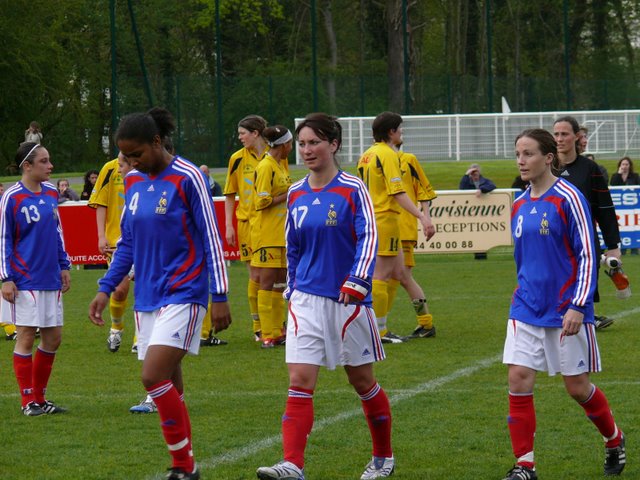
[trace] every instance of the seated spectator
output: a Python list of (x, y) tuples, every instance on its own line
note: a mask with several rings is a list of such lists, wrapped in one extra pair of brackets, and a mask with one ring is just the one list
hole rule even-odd
[(76, 201), (80, 199), (77, 193), (69, 187), (69, 183), (67, 179), (59, 179), (57, 183), (57, 187), (59, 194), (58, 204), (63, 203), (69, 200)]
[(210, 172), (208, 166), (203, 164), (199, 168), (203, 173), (209, 182), (210, 193), (214, 197), (218, 196), (222, 196), (222, 187), (210, 176)]
[(472, 164), (461, 179), (459, 185), (459, 190), (476, 190), (476, 196), (479, 196), (484, 193), (488, 193), (496, 189), (496, 185), (489, 179), (482, 176), (480, 166), (477, 164)]
[(630, 157), (625, 156), (617, 163), (617, 172), (612, 175), (610, 185), (614, 186), (635, 185), (640, 185), (640, 175), (634, 172), (633, 163)]
[(89, 200), (92, 191), (97, 180), (99, 174), (98, 170), (93, 169), (86, 172), (84, 176), (84, 185), (83, 190), (80, 196), (80, 200)]

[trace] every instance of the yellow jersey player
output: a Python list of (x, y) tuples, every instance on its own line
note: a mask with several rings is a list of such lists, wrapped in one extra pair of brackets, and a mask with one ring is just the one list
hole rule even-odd
[[(404, 259), (403, 263), (394, 270), (388, 284), (388, 310), (390, 311), (397, 289), (398, 285), (402, 285), (409, 295), (416, 313), (418, 325), (409, 337), (413, 338), (426, 338), (435, 336), (436, 330), (433, 324), (432, 316), (429, 312), (425, 294), (421, 287), (413, 278), (412, 269), (415, 265), (414, 249), (417, 243), (417, 227), (415, 217), (403, 209), (400, 215), (400, 235)], [(426, 220), (428, 230), (427, 239), (431, 238), (435, 233), (429, 210), (431, 201), (437, 196), (417, 159), (414, 154), (399, 151), (402, 179), (407, 194), (414, 204), (419, 203)]]
[(252, 231), (256, 236), (251, 266), (259, 269), (260, 286), (258, 292), (258, 313), (260, 318), (262, 347), (269, 348), (283, 344), (285, 340), (283, 328), (285, 306), (283, 294), (286, 284), (285, 221), (287, 210), (285, 201), (288, 189), (292, 182), (285, 165), (293, 144), (293, 135), (282, 124), (264, 129), (263, 136), (269, 146), (269, 154), (258, 164), (255, 174), (254, 202), (256, 213)]
[(373, 120), (372, 131), (375, 142), (362, 156), (358, 163), (358, 174), (367, 186), (373, 201), (378, 237), (378, 246), (372, 286), (373, 306), (378, 322), (378, 326), (383, 343), (401, 343), (407, 340), (388, 331), (386, 323), (389, 302), (388, 283), (392, 273), (397, 265), (402, 265), (404, 260), (400, 240), (400, 212), (404, 209), (419, 220), (427, 237), (430, 223), (407, 195), (403, 184), (397, 145), (402, 143), (402, 118), (399, 114), (391, 112), (383, 112)]
[[(123, 178), (119, 172), (118, 157), (106, 163), (102, 168), (88, 202), (89, 207), (96, 209), (96, 220), (98, 236), (98, 248), (110, 261), (121, 235), (120, 226), (120, 221), (124, 203), (124, 189)], [(123, 318), (126, 310), (129, 287), (129, 279), (125, 278), (111, 296), (109, 308), (111, 319), (111, 328), (107, 343), (110, 352), (117, 352), (120, 348), (124, 326)], [(134, 338), (133, 352), (136, 348), (135, 340)]]
[[(223, 192), (225, 196), (225, 235), (227, 243), (231, 246), (237, 246), (240, 251), (240, 260), (246, 263), (249, 270), (248, 288), (247, 288), (250, 312), (253, 322), (253, 330), (256, 341), (261, 341), (261, 328), (258, 310), (259, 272), (257, 268), (250, 265), (253, 252), (250, 223), (255, 211), (253, 200), (255, 168), (267, 153), (268, 147), (261, 134), (267, 125), (267, 121), (257, 115), (250, 115), (243, 118), (238, 124), (238, 138), (244, 146), (230, 157), (225, 186)], [(233, 214), (235, 208), (237, 223), (237, 233), (233, 225)], [(236, 195), (240, 201), (236, 209), (235, 202)]]

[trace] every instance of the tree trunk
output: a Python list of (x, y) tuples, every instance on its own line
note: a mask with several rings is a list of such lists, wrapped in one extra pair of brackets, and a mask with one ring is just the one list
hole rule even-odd
[(338, 49), (336, 35), (334, 28), (331, 6), (332, 0), (326, 0), (321, 4), (321, 9), (324, 21), (323, 23), (329, 51), (328, 77), (327, 84), (327, 91), (329, 99), (330, 111), (335, 113), (336, 109), (336, 80), (335, 76), (337, 72), (338, 56)]
[(402, 0), (386, 0), (385, 19), (387, 28), (388, 50), (387, 56), (388, 60), (387, 68), (389, 85), (388, 86), (389, 109), (393, 111), (401, 112), (405, 111), (404, 99), (405, 95), (404, 88), (404, 48), (402, 22)]

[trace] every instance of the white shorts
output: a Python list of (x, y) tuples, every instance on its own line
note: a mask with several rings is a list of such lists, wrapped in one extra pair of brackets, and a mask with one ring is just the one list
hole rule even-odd
[(507, 331), (503, 356), (503, 363), (523, 366), (539, 371), (548, 371), (550, 377), (558, 373), (564, 376), (572, 376), (601, 370), (600, 356), (593, 324), (583, 324), (578, 334), (570, 336), (562, 335), (562, 329), (539, 327), (511, 319), (507, 323)]
[(383, 360), (385, 356), (377, 327), (375, 315), (372, 308), (359, 305), (344, 305), (325, 297), (318, 296), (294, 290), (289, 301), (289, 309), (286, 344), (286, 362), (324, 366), (332, 370), (338, 365), (357, 366)]
[(62, 294), (60, 290), (50, 291), (26, 290), (19, 290), (14, 303), (11, 303), (2, 298), (0, 306), (1, 313), (0, 318), (3, 323), (10, 323), (20, 326), (44, 328), (59, 327), (63, 326), (63, 311)]
[(204, 306), (197, 304), (172, 304), (150, 312), (134, 311), (137, 335), (138, 353), (138, 360), (144, 360), (147, 349), (150, 345), (163, 345), (185, 350), (191, 354), (198, 355), (200, 343), (200, 333), (204, 316), (207, 310)]

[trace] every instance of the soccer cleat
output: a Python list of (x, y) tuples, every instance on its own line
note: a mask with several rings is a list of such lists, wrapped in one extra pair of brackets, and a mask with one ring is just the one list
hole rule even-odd
[(23, 415), (28, 416), (39, 416), (45, 414), (45, 411), (42, 409), (40, 405), (33, 401), (31, 402), (30, 402), (26, 405), (22, 407), (21, 408)]
[(13, 332), (12, 334), (6, 334), (5, 338), (7, 341), (11, 341), (15, 340), (17, 336), (17, 332)]
[(516, 465), (508, 472), (503, 480), (537, 480), (537, 474), (535, 469), (531, 469), (520, 465)]
[(278, 337), (272, 340), (275, 346), (282, 346), (286, 344), (286, 335), (282, 335)]
[(131, 407), (129, 411), (132, 413), (141, 414), (146, 414), (153, 413), (157, 412), (157, 407), (155, 403), (151, 398), (147, 396), (143, 401), (138, 404)]
[(137, 354), (138, 352), (138, 348), (137, 343), (135, 344), (133, 344), (131, 349), (131, 353), (133, 354)]
[(254, 333), (254, 339), (256, 342), (260, 342), (262, 338), (261, 331), (257, 331), (255, 332)]
[(625, 437), (622, 434), (619, 446), (611, 448), (605, 448), (605, 453), (604, 472), (605, 476), (615, 476), (620, 475), (624, 468), (626, 463)]
[(293, 463), (286, 461), (282, 461), (270, 467), (259, 467), (256, 472), (258, 478), (262, 480), (304, 480), (304, 472)]
[(208, 338), (201, 338), (200, 341), (200, 346), (202, 347), (215, 346), (227, 345), (229, 343), (210, 334)]
[(122, 330), (111, 329), (110, 334), (107, 340), (108, 350), (114, 353), (118, 351), (120, 347), (122, 339)]
[(390, 477), (394, 473), (395, 465), (394, 457), (375, 457), (369, 462), (360, 478), (362, 480), (382, 478)]
[(402, 337), (393, 333), (389, 331), (387, 331), (387, 333), (383, 336), (381, 336), (381, 339), (382, 343), (389, 344), (395, 344), (404, 343), (408, 341), (410, 339), (407, 337)]
[(263, 339), (261, 344), (261, 348), (266, 349), (270, 349), (275, 347), (275, 343), (273, 339), (268, 339)]
[(597, 330), (601, 330), (606, 328), (610, 326), (614, 323), (614, 320), (608, 317), (604, 316), (596, 316), (594, 317), (595, 321), (595, 327)]
[(167, 480), (200, 480), (200, 474), (198, 469), (191, 473), (185, 472), (183, 469), (174, 467), (169, 469), (169, 472), (166, 477)]
[(66, 408), (62, 407), (59, 406), (50, 401), (46, 400), (45, 401), (45, 402), (39, 405), (43, 412), (47, 414), (58, 414), (65, 413), (68, 411)]
[(409, 338), (427, 338), (436, 336), (436, 329), (434, 325), (429, 329), (428, 329), (421, 325), (418, 325), (414, 330), (409, 336)]

